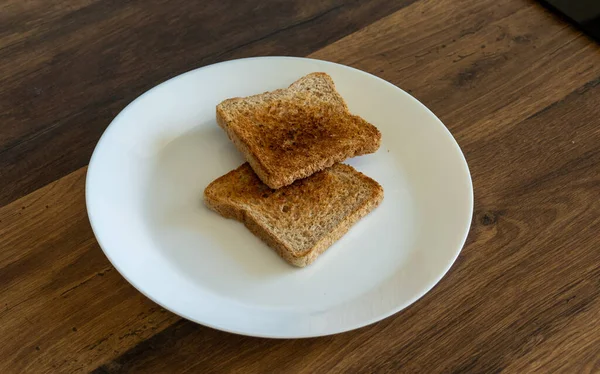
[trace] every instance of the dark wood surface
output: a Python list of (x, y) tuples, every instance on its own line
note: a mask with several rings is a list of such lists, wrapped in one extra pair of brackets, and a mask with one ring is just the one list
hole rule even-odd
[[(0, 5), (0, 327), (0, 373), (43, 372), (497, 372), (600, 372), (600, 46), (531, 0), (487, 0), (323, 1), (319, 2), (149, 1), (76, 0), (63, 2), (5, 0)], [(380, 76), (413, 94), (441, 118), (463, 149), (471, 170), (475, 191), (474, 219), (467, 243), (453, 268), (432, 291), (406, 310), (371, 326), (331, 337), (297, 340), (270, 340), (238, 336), (196, 325), (158, 307), (130, 286), (110, 265), (95, 241), (86, 216), (84, 194), (86, 166), (94, 146), (111, 119), (130, 101), (156, 84), (195, 67), (229, 59), (257, 55), (285, 55), (306, 56), (343, 63)]]

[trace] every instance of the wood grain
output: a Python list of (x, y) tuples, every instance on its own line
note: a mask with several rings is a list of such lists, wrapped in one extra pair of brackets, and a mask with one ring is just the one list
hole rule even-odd
[(0, 282), (3, 286), (0, 290), (0, 373), (53, 371), (70, 372), (100, 365), (105, 360), (106, 354), (117, 355), (179, 319), (152, 303), (124, 281), (103, 255), (91, 232), (84, 207), (84, 190), (85, 172), (84, 168), (0, 209)]
[(83, 0), (71, 1), (68, 5), (55, 5), (47, 9), (44, 0), (32, 0), (19, 5), (16, 0), (8, 3), (0, 14), (0, 113), (0, 207), (87, 164), (95, 143), (111, 120), (125, 105), (150, 88), (167, 79), (192, 69), (228, 59), (260, 55), (305, 55), (410, 3), (415, 0), (388, 1), (378, 0), (368, 2), (332, 0), (313, 2), (294, 1), (244, 2), (215, 0), (198, 3), (181, 0), (171, 1), (127, 1)]
[[(600, 47), (531, 0), (441, 0), (352, 2), (330, 1), (318, 3), (250, 2), (232, 13), (233, 2), (208, 2), (201, 8), (187, 2), (83, 0), (50, 4), (34, 1), (0, 3), (0, 285), (0, 372), (500, 372), (600, 372), (600, 130)], [(194, 67), (231, 58), (258, 54), (294, 54), (340, 62), (376, 74), (412, 93), (440, 117), (458, 140), (469, 162), (475, 190), (474, 220), (467, 244), (450, 272), (433, 290), (409, 308), (370, 327), (330, 337), (298, 340), (269, 340), (232, 335), (193, 324), (161, 309), (132, 288), (110, 265), (93, 238), (84, 207), (85, 165), (95, 141), (115, 113), (134, 97), (160, 81)]]

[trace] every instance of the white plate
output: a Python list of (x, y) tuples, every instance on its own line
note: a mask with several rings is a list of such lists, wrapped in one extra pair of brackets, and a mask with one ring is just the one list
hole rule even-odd
[[(463, 246), (471, 221), (473, 202), (472, 182), (464, 156), (448, 130), (426, 107), (397, 87), (372, 75), (338, 64), (302, 58), (265, 57), (229, 61), (191, 71), (157, 86), (134, 101), (117, 116), (100, 139), (89, 165), (86, 184), (86, 199), (89, 218), (98, 242), (113, 265), (133, 286), (158, 304), (187, 319), (222, 330), (248, 335), (281, 338), (319, 336), (351, 330), (380, 320), (408, 306), (431, 289), (449, 269)], [(215, 106), (225, 98), (249, 95), (284, 87), (305, 74), (322, 70), (331, 75), (351, 111), (376, 125), (382, 133), (382, 146), (377, 153), (352, 159), (348, 163), (378, 181), (386, 191), (383, 203), (308, 267), (300, 269), (290, 266), (238, 222), (225, 219), (205, 207), (202, 202), (203, 189), (213, 180), (240, 165), (244, 161), (215, 121)]]

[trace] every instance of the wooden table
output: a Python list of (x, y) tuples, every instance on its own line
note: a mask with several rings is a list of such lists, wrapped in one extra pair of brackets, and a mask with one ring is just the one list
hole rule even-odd
[[(530, 372), (600, 372), (600, 46), (531, 0), (399, 0), (294, 2), (213, 0), (209, 1), (5, 0), (0, 7), (0, 372), (296, 372)], [(154, 85), (188, 70), (219, 61), (255, 55), (309, 56), (353, 66), (384, 78), (414, 95), (441, 118), (464, 150), (474, 181), (475, 213), (467, 244), (450, 272), (431, 292), (406, 310), (371, 326), (335, 336), (300, 340), (267, 340), (233, 335), (193, 324), (158, 307), (129, 285), (108, 262), (94, 238), (85, 212), (84, 193), (86, 167), (94, 146), (109, 122), (125, 105)]]

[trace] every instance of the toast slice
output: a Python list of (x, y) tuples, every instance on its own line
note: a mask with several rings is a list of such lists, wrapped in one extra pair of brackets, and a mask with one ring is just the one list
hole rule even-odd
[(374, 152), (380, 147), (381, 135), (377, 128), (360, 117), (351, 114), (342, 98), (338, 93), (330, 76), (324, 73), (311, 73), (295, 82), (287, 88), (243, 98), (234, 98), (223, 101), (216, 108), (217, 123), (222, 127), (262, 181), (273, 189), (280, 188), (351, 157)]
[(271, 189), (258, 178), (247, 162), (238, 168), (215, 180), (204, 191), (204, 201), (208, 207), (227, 218), (232, 218), (244, 223), (247, 228), (271, 247), (290, 264), (300, 267), (304, 267), (312, 262), (323, 252), (346, 233), (351, 226), (379, 205), (383, 198), (383, 189), (377, 182), (347, 165), (336, 164), (305, 179), (299, 180), (288, 186), (275, 190)]

